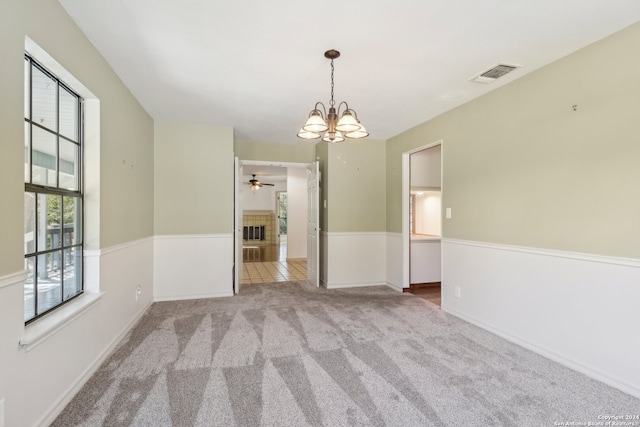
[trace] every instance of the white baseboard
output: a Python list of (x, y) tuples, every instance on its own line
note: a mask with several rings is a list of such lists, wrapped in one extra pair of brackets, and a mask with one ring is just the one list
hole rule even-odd
[(362, 283), (353, 282), (349, 283), (333, 283), (326, 286), (324, 286), (328, 289), (335, 289), (356, 288), (360, 287), (381, 286), (385, 286), (388, 284), (385, 282), (380, 282), (376, 283), (366, 282)]
[(636, 397), (640, 398), (640, 388), (623, 380), (613, 378), (606, 373), (583, 364), (573, 359), (567, 357), (552, 350), (538, 345), (520, 337), (504, 331), (478, 319), (458, 311), (450, 308), (443, 304), (440, 308), (444, 311), (470, 323), (480, 327), (492, 333), (520, 346), (561, 364), (567, 367), (611, 386)]
[(212, 298), (230, 297), (234, 296), (234, 292), (231, 291), (227, 292), (216, 292), (199, 294), (187, 295), (183, 294), (160, 296), (162, 297), (154, 297), (154, 302), (176, 301), (183, 300), (203, 299)]
[(143, 316), (151, 306), (151, 301), (140, 310), (140, 311), (122, 330), (99, 355), (85, 370), (75, 383), (64, 392), (58, 402), (53, 405), (40, 420), (36, 422), (36, 426), (40, 426), (45, 427), (51, 425), (66, 406), (80, 390), (90, 378), (99, 368), (103, 364), (107, 358), (115, 349), (120, 342), (126, 335), (137, 323)]
[[(443, 238), (442, 309), (533, 351), (632, 395), (640, 398), (640, 372), (636, 356), (640, 353), (640, 341), (636, 339), (638, 332), (637, 303), (640, 299), (640, 260), (568, 252)], [(456, 297), (456, 287), (460, 292), (460, 297)]]
[(386, 285), (387, 286), (392, 289), (396, 291), (401, 293), (404, 292), (404, 288), (401, 285), (393, 283), (387, 282)]

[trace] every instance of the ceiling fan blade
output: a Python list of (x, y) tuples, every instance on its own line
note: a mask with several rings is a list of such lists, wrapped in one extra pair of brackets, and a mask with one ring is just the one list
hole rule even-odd
[(265, 186), (275, 186), (274, 184), (266, 183), (260, 183), (260, 185)]

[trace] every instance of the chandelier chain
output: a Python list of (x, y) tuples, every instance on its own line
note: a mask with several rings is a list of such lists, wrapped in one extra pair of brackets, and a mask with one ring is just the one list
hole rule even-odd
[(334, 62), (332, 58), (331, 63), (331, 97), (330, 104), (332, 108), (335, 104), (334, 97)]

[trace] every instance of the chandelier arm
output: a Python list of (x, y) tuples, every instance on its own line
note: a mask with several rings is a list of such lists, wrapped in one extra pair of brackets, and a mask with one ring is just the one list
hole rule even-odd
[(343, 113), (347, 111), (354, 111), (350, 109), (347, 103), (348, 102), (343, 101), (338, 105), (337, 112), (339, 118), (340, 116), (340, 109), (343, 104), (344, 104), (345, 108), (342, 112)]
[(321, 117), (326, 120), (327, 115), (326, 110), (326, 106), (325, 108), (324, 104), (320, 101), (315, 104), (314, 109), (311, 113), (309, 114), (313, 113), (313, 111), (320, 111), (320, 109), (318, 109), (318, 105), (322, 106), (322, 112), (325, 114)]

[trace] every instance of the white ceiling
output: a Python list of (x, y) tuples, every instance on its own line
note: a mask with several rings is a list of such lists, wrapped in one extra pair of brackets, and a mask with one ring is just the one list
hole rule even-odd
[(255, 174), (257, 179), (263, 181), (271, 183), (274, 182), (287, 182), (287, 168), (283, 167), (262, 165), (243, 165), (243, 171), (244, 177), (248, 180), (250, 176)]
[[(386, 139), (513, 80), (640, 20), (640, 0), (374, 0), (274, 1), (170, 0), (59, 0), (64, 7), (152, 117), (159, 121), (177, 121), (234, 127), (236, 139), (281, 142), (300, 142), (295, 136), (316, 101), (328, 103), (330, 96), (330, 64), (323, 54), (327, 49), (338, 49), (343, 55), (335, 61), (335, 101), (348, 101), (370, 133), (370, 138)], [(487, 86), (468, 80), (499, 63), (521, 65), (519, 69)]]

